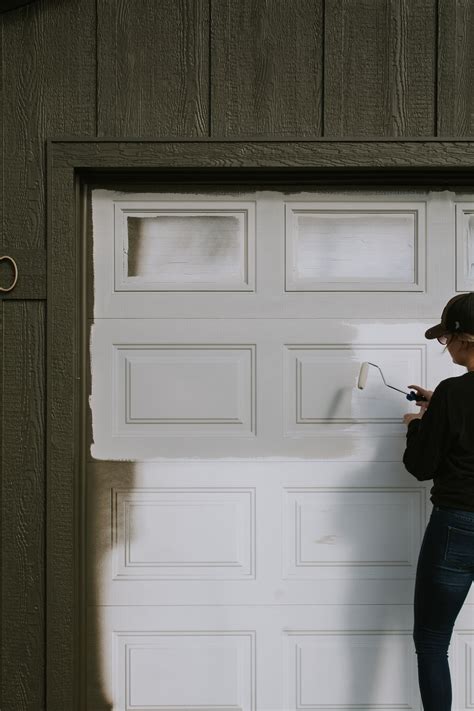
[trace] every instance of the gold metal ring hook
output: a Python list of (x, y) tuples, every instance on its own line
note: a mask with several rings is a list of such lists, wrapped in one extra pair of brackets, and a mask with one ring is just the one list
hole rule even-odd
[(3, 255), (5, 256), (0, 256), (0, 262), (4, 260), (10, 260), (13, 266), (14, 272), (14, 277), (13, 282), (9, 287), (5, 288), (0, 286), (0, 291), (3, 292), (10, 292), (15, 286), (17, 282), (18, 278), (18, 268), (16, 263), (14, 259), (7, 255)]

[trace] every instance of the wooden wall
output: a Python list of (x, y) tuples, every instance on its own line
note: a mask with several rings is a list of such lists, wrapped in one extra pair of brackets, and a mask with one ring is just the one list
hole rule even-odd
[[(0, 395), (1, 501), (2, 711), (44, 710), (45, 532), (45, 362), (45, 139), (55, 136), (96, 137), (370, 137), (465, 136), (474, 134), (474, 0), (37, 0), (30, 5), (1, 15), (1, 62), (0, 115), (2, 126), (1, 254), (17, 254), (21, 266), (18, 289), (0, 302), (0, 361), (2, 376)], [(8, 280), (5, 263), (0, 264), (0, 286)]]

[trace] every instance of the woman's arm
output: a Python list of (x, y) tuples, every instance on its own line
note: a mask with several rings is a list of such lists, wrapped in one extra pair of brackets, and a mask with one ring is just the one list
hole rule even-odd
[(432, 479), (437, 470), (439, 464), (449, 447), (451, 440), (451, 434), (449, 424), (446, 381), (443, 381), (432, 393), (425, 391), (430, 394), (429, 400), (418, 414), (408, 422), (407, 443), (403, 458), (403, 462), (407, 470), (420, 481)]

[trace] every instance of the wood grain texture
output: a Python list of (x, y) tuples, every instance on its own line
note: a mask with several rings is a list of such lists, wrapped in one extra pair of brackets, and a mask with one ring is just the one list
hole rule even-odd
[(143, 136), (184, 135), (191, 136), (206, 135), (208, 131), (208, 58), (209, 22), (208, 0), (161, 0), (155, 3), (148, 0), (98, 0), (98, 136)]
[(66, 135), (89, 136), (95, 135), (96, 116), (95, 97), (95, 0), (82, 0), (78, 2), (60, 2), (53, 0), (41, 0), (24, 8), (3, 15), (3, 51), (1, 97), (3, 130), (3, 247), (45, 248), (45, 139), (51, 135)]
[(437, 136), (457, 136), (472, 135), (474, 127), (474, 4), (471, 0), (439, 0), (438, 103), (438, 115)]
[(329, 136), (432, 136), (435, 130), (436, 36), (436, 0), (326, 0), (325, 25), (324, 135)]
[(82, 549), (79, 540), (86, 532), (80, 529), (83, 479), (80, 474), (81, 461), (84, 455), (81, 423), (82, 411), (81, 370), (83, 366), (83, 343), (81, 339), (81, 308), (84, 291), (81, 280), (82, 256), (80, 242), (82, 238), (78, 223), (80, 208), (74, 170), (68, 165), (58, 180), (53, 160), (48, 156), (48, 183), (50, 226), (48, 245), (47, 368), (47, 432), (46, 451), (47, 483), (46, 530), (47, 552), (46, 564), (47, 632), (46, 664), (47, 676), (47, 711), (75, 710), (81, 708), (81, 695), (84, 691), (81, 674), (80, 631), (81, 614), (80, 579)]
[(259, 2), (252, 0), (211, 0), (211, 136), (292, 136), (307, 137), (322, 135), (322, 85), (323, 35), (322, 0), (263, 0)]
[(95, 135), (96, 119), (95, 94), (95, 0), (69, 3), (52, 0), (38, 0), (33, 5), (2, 15), (2, 63), (0, 100), (3, 141), (2, 153), (1, 230), (2, 252), (18, 258), (19, 274), (18, 288), (3, 300), (3, 357), (1, 361), (3, 397), (3, 429), (2, 452), (3, 484), (2, 518), (3, 526), (2, 593), (2, 709), (14, 711), (47, 709), (45, 698), (45, 553), (44, 549), (45, 455), (45, 303), (17, 299), (44, 299), (46, 287), (45, 271), (46, 235), (46, 140), (50, 134), (86, 136)]
[(225, 140), (131, 141), (51, 141), (50, 152), (54, 159), (55, 170), (66, 175), (73, 167), (93, 170), (157, 169), (183, 169), (189, 181), (191, 169), (230, 168), (235, 169), (234, 179), (238, 179), (238, 171), (243, 168), (312, 169), (389, 169), (471, 169), (474, 162), (474, 140), (447, 141), (427, 140), (354, 140), (336, 141), (315, 139), (303, 141), (266, 140), (230, 141)]
[(45, 708), (45, 693), (44, 674), (45, 670), (44, 647), (45, 618), (44, 521), (45, 493), (44, 489), (45, 373), (45, 303), (40, 301), (30, 302), (2, 301), (0, 305), (1, 321), (3, 386), (1, 399), (2, 413), (0, 430), (2, 515), (1, 520), (2, 555), (2, 679), (0, 708), (15, 711), (40, 711)]

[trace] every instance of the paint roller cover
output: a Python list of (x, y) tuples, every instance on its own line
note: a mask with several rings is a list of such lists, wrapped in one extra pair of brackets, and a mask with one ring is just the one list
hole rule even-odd
[(361, 366), (358, 379), (358, 384), (357, 384), (359, 389), (364, 389), (366, 385), (368, 374), (369, 369), (369, 365), (366, 361), (360, 365)]

